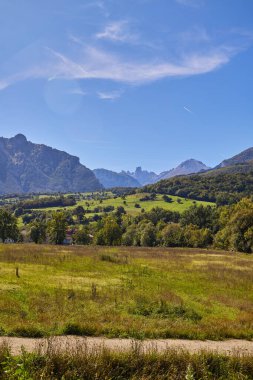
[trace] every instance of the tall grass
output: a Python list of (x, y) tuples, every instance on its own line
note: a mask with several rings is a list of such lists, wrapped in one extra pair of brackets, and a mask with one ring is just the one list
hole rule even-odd
[(134, 344), (132, 349), (126, 352), (113, 352), (103, 348), (91, 349), (84, 345), (75, 348), (71, 350), (62, 350), (62, 348), (52, 343), (48, 345), (47, 351), (43, 353), (39, 350), (33, 354), (23, 351), (21, 355), (17, 356), (12, 355), (9, 348), (5, 346), (0, 347), (0, 379), (16, 380), (82, 380), (93, 380), (97, 379), (102, 380), (163, 380), (199, 380), (232, 380), (253, 379), (253, 356), (242, 356), (235, 354), (228, 356), (204, 352), (197, 354), (190, 354), (185, 351), (180, 351), (170, 350), (160, 353), (153, 349), (148, 352), (143, 352), (140, 345)]

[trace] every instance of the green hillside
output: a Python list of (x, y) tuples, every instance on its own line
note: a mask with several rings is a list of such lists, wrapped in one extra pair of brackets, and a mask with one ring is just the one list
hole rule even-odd
[(226, 204), (237, 201), (244, 197), (251, 196), (253, 189), (253, 167), (252, 163), (247, 163), (211, 170), (204, 173), (187, 176), (182, 176), (164, 180), (152, 185), (146, 186), (143, 190), (148, 192), (152, 192), (166, 194), (204, 201), (215, 202), (219, 204)]
[[(110, 207), (115, 209), (120, 206), (124, 207), (126, 213), (135, 216), (142, 212), (142, 210), (149, 211), (156, 206), (167, 210), (180, 212), (181, 213), (188, 209), (191, 205), (197, 204), (210, 205), (210, 202), (201, 201), (197, 201), (176, 196), (171, 196), (171, 201), (167, 202), (163, 199), (163, 194), (157, 194), (154, 200), (144, 200), (149, 197), (149, 193), (139, 193), (123, 196), (115, 196), (113, 193), (109, 192), (102, 195), (104, 193), (89, 193), (78, 195), (71, 195), (77, 199), (74, 205), (58, 205), (54, 207), (28, 207), (38, 211), (47, 211), (45, 212), (60, 210), (58, 209), (72, 210), (81, 205), (88, 213), (91, 216), (95, 214), (102, 214), (105, 208)], [(29, 201), (26, 200), (22, 205), (25, 210)], [(31, 202), (33, 199), (36, 203), (36, 199), (43, 199), (41, 197), (31, 197)]]

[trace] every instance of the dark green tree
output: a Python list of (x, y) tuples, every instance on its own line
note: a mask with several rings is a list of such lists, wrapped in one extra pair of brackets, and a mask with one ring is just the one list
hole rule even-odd
[(193, 205), (187, 210), (183, 212), (180, 222), (182, 226), (186, 226), (191, 224), (196, 226), (201, 229), (202, 228), (216, 229), (217, 227), (218, 216), (216, 208), (211, 206), (195, 205)]
[(161, 232), (161, 239), (162, 243), (164, 246), (173, 247), (179, 247), (184, 246), (184, 239), (183, 230), (179, 223), (171, 223), (167, 225), (166, 225), (162, 231)]
[(215, 246), (219, 248), (250, 253), (253, 252), (253, 202), (249, 199), (243, 199), (235, 205), (231, 206), (226, 206), (220, 210), (220, 223), (223, 228), (216, 234), (215, 239)]
[(172, 203), (173, 201), (173, 199), (167, 195), (165, 193), (162, 197), (163, 201), (164, 201), (168, 203)]
[(154, 226), (151, 222), (150, 222), (143, 226), (143, 227), (141, 231), (140, 232), (140, 245), (143, 246), (151, 247), (156, 245), (156, 230)]
[(126, 230), (122, 236), (122, 245), (128, 246), (132, 246), (137, 245), (136, 242), (136, 225), (132, 224), (130, 224), (126, 229)]
[(101, 229), (100, 227), (99, 227), (95, 237), (95, 240), (96, 244), (101, 245), (106, 245), (111, 246), (120, 245), (121, 243), (122, 232), (120, 227), (117, 223), (117, 222), (113, 217), (109, 216), (110, 217), (105, 217), (101, 222), (100, 226), (102, 225)]
[(31, 224), (30, 235), (30, 239), (36, 244), (45, 242), (46, 238), (46, 230), (47, 228), (45, 220), (36, 220)]
[(92, 237), (90, 233), (89, 229), (87, 226), (83, 226), (75, 232), (73, 236), (73, 240), (75, 244), (82, 245), (87, 245), (91, 243)]
[(13, 239), (14, 241), (18, 241), (19, 237), (19, 231), (17, 225), (17, 220), (15, 216), (13, 216), (11, 212), (6, 209), (2, 208), (1, 210), (0, 208), (0, 238), (3, 243), (8, 239)]
[(172, 222), (176, 223), (178, 222), (180, 218), (180, 214), (177, 212), (172, 211), (163, 209), (163, 208), (158, 207), (154, 207), (156, 208), (152, 208), (149, 212), (146, 212), (136, 217), (136, 221), (144, 220), (144, 219), (148, 220), (154, 224), (155, 225), (160, 222), (162, 221), (166, 223)]
[(51, 219), (48, 223), (48, 228), (47, 228), (49, 236), (51, 242), (55, 244), (61, 244), (63, 243), (66, 236), (67, 223), (66, 216), (64, 212), (54, 212)]
[(83, 207), (84, 206), (78, 206), (74, 209), (73, 214), (74, 216), (75, 214), (77, 218), (77, 222), (79, 223), (82, 223), (84, 219), (85, 211)]
[(203, 228), (201, 229), (197, 227), (196, 228), (196, 225), (189, 224), (191, 225), (187, 225), (184, 229), (184, 246), (196, 248), (202, 248), (207, 247), (212, 244), (213, 239), (211, 231), (207, 228)]

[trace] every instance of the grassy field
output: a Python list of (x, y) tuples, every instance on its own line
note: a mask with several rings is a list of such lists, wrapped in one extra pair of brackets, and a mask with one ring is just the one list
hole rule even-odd
[(13, 334), (23, 336), (37, 336), (55, 334), (103, 335), (111, 337), (160, 338), (176, 337), (194, 339), (253, 338), (253, 256), (213, 251), (183, 249), (102, 247), (77, 247), (38, 246), (30, 245), (0, 245), (0, 331), (2, 335)]
[[(102, 201), (94, 199), (89, 200), (82, 200), (78, 201), (75, 206), (69, 206), (64, 208), (67, 210), (71, 210), (79, 206), (83, 206), (84, 209), (91, 210), (95, 208), (100, 206), (104, 207), (107, 206), (111, 206), (115, 207), (115, 209), (119, 206), (123, 206), (128, 214), (133, 215), (138, 215), (143, 208), (146, 211), (150, 211), (153, 207), (158, 207), (162, 208), (166, 210), (177, 211), (181, 213), (187, 209), (194, 204), (198, 205), (202, 204), (206, 206), (209, 205), (215, 205), (210, 202), (196, 201), (175, 196), (170, 196), (172, 203), (165, 202), (162, 198), (162, 194), (157, 194), (157, 199), (150, 201), (139, 201), (148, 193), (139, 193), (131, 195), (127, 195), (124, 200), (122, 197), (118, 197), (114, 198), (113, 194), (107, 193), (109, 194), (109, 198)], [(54, 211), (60, 209), (60, 207), (49, 207), (51, 208), (36, 209), (39, 210), (50, 211)], [(135, 205), (137, 202), (140, 206), (140, 208), (136, 208)], [(91, 216), (95, 214), (93, 213), (88, 215)], [(87, 197), (88, 194), (82, 194)], [(87, 208), (87, 201), (88, 201), (89, 205)], [(94, 192), (94, 198), (96, 195)]]
[[(110, 199), (103, 201), (103, 205), (111, 205), (115, 207), (122, 206), (125, 208), (126, 212), (132, 215), (137, 215), (143, 207), (144, 211), (149, 211), (155, 207), (159, 207), (168, 210), (182, 212), (184, 211), (194, 204), (193, 200), (181, 198), (174, 196), (170, 196), (172, 203), (165, 202), (162, 198), (162, 194), (158, 194), (156, 199), (153, 201), (140, 201), (146, 194), (142, 192), (141, 194), (137, 194), (126, 196), (126, 206), (123, 202), (125, 201), (119, 197), (115, 199)], [(211, 203), (205, 202), (195, 202), (195, 203), (207, 205)], [(135, 205), (137, 202), (140, 206), (140, 209), (136, 208)]]

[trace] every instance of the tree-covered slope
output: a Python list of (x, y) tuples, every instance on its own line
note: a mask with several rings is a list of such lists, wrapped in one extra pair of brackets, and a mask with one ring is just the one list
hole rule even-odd
[(229, 203), (242, 198), (243, 197), (252, 195), (253, 191), (253, 164), (250, 162), (246, 164), (241, 164), (213, 170), (203, 173), (193, 175), (176, 177), (161, 181), (155, 184), (144, 187), (144, 191), (170, 194), (171, 195), (176, 195), (192, 199), (216, 202), (223, 204)]

